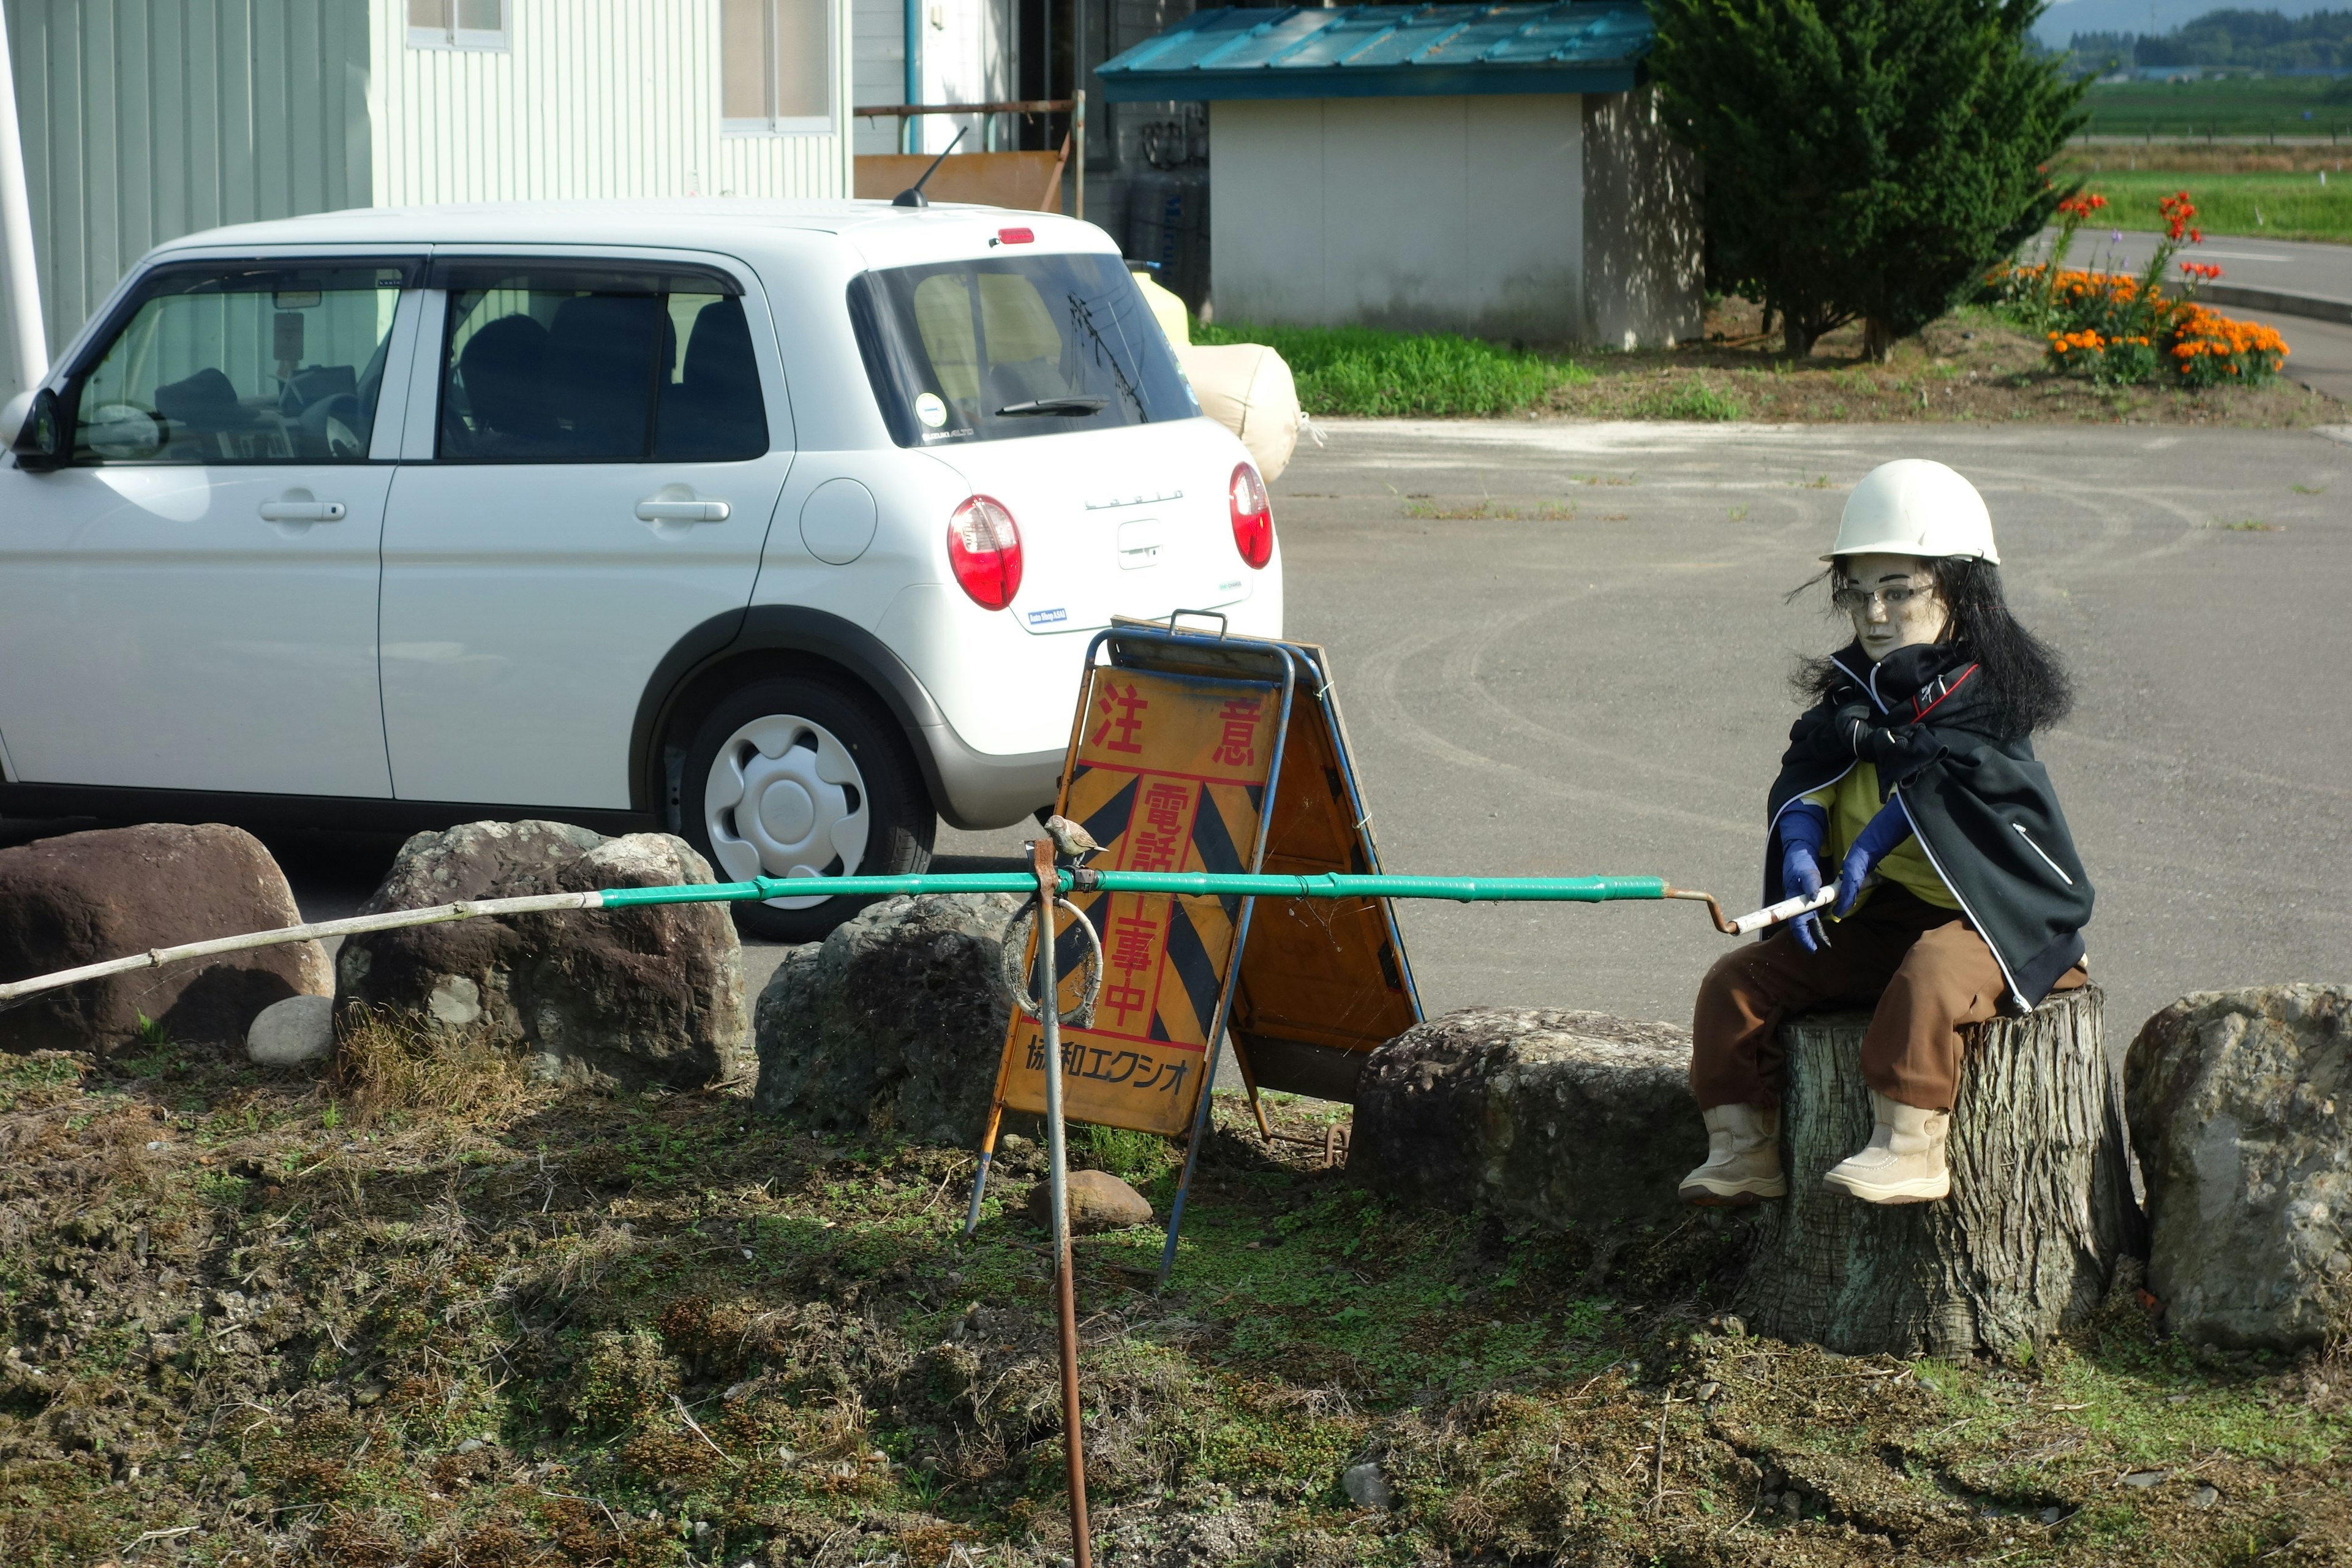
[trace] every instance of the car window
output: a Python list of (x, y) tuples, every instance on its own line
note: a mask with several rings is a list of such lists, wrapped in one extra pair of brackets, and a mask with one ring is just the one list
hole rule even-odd
[(499, 461), (742, 460), (768, 450), (767, 425), (750, 332), (740, 300), (698, 275), (541, 268), (491, 276), (478, 268), (449, 293), (438, 450), (442, 458)]
[(382, 386), (386, 348), (399, 291), (415, 274), (415, 263), (316, 267), (169, 268), (153, 276), (137, 306), (76, 387), (75, 461), (188, 464), (361, 462), (366, 460)]
[(910, 446), (1100, 428), (1192, 416), (1199, 409), (1131, 277), (1117, 258), (1048, 254), (888, 269), (863, 275), (853, 282), (849, 304), (873, 387), (898, 445)]

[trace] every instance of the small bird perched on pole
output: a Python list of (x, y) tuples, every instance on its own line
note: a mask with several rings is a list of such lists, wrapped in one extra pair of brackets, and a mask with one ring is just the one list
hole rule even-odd
[(1074, 865), (1082, 865), (1087, 857), (1101, 851), (1103, 847), (1095, 841), (1083, 826), (1059, 815), (1047, 816), (1043, 826), (1059, 853), (1070, 858)]

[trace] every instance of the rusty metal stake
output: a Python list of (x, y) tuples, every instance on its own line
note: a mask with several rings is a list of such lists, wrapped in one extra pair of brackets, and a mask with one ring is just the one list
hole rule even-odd
[(1075, 1305), (1075, 1281), (1068, 1208), (1067, 1173), (1059, 1031), (1061, 1006), (1055, 961), (1055, 908), (1059, 892), (1053, 845), (1047, 839), (1029, 845), (1038, 886), (1037, 973), (1048, 1139), (1052, 1240), (1055, 1273), (1067, 1482), (1075, 1568), (1091, 1568)]

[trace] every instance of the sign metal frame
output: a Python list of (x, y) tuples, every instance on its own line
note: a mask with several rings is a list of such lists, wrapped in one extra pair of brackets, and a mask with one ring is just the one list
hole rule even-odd
[[(1243, 870), (1264, 873), (1279, 813), (1317, 846), (1284, 869), (1379, 871), (1378, 848), (1323, 648), (1312, 645), (1178, 628), (1173, 616), (1166, 624), (1118, 619), (1089, 641), (1055, 810), (1073, 817), (1071, 785), (1080, 775), (1080, 752), (1103, 685), (1121, 672), (1255, 685), (1279, 693), (1265, 777)], [(1353, 1031), (1342, 1026), (1337, 1042), (1286, 1037), (1279, 1017), (1256, 1029), (1235, 1027), (1236, 1006), (1252, 987), (1249, 969), (1257, 900), (1240, 898), (1204, 1040), (1184, 1160), (1167, 1225), (1158, 1278), (1164, 1285), (1173, 1263), (1190, 1186), (1213, 1116), (1213, 1096), (1223, 1049), (1231, 1048), (1261, 1133), (1272, 1134), (1258, 1092), (1261, 1086), (1328, 1098), (1350, 1098), (1356, 1068), (1381, 1040), (1420, 1020), (1423, 1013), (1391, 902), (1380, 896), (1345, 914), (1350, 945), (1331, 930), (1325, 972), (1310, 979), (1340, 984), (1378, 959), (1376, 984), (1386, 996)], [(975, 1229), (1025, 1020), (1017, 1012), (1009, 1025), (979, 1158), (964, 1233)], [(1292, 781), (1295, 721), (1322, 777)], [(1283, 999), (1283, 979), (1300, 980), (1286, 968), (1260, 992)], [(1286, 798), (1286, 783), (1318, 797)], [(1066, 1057), (1040, 1068), (1069, 1072)], [(1274, 949), (1262, 949), (1261, 968), (1275, 963)], [(1253, 1061), (1262, 1046), (1270, 1059)], [(1173, 1131), (1163, 1123), (1144, 1130)]]

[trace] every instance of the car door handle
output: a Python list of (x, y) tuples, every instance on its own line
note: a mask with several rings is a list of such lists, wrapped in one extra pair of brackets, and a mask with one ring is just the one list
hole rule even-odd
[(635, 507), (635, 516), (641, 521), (648, 522), (715, 522), (726, 521), (730, 515), (730, 507), (726, 500), (684, 500), (657, 496), (640, 500)]
[(348, 513), (343, 502), (289, 499), (268, 500), (260, 503), (259, 515), (265, 521), (274, 522), (330, 522), (342, 521)]

